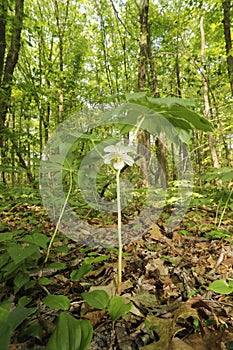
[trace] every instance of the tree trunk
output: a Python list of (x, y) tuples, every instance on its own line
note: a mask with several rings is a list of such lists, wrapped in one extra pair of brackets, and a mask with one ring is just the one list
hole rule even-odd
[[(201, 69), (203, 80), (203, 93), (204, 107), (204, 111), (205, 117), (209, 120), (211, 120), (211, 112), (209, 100), (209, 89), (205, 68), (205, 41), (204, 22), (204, 18), (205, 17), (201, 16), (200, 21), (200, 26), (201, 46)], [(211, 155), (212, 159), (213, 165), (216, 169), (220, 167), (216, 150), (214, 144), (213, 136), (211, 132), (208, 132), (208, 141)]]
[[(159, 93), (157, 77), (154, 65), (154, 61), (151, 48), (150, 26), (149, 21), (149, 0), (143, 0), (140, 5), (138, 5), (140, 17), (140, 53), (139, 57), (138, 78), (138, 87), (139, 91), (143, 91), (147, 88), (146, 84), (149, 79), (149, 74), (152, 81), (153, 93), (154, 97), (160, 97)], [(160, 164), (160, 168), (157, 169), (155, 181), (159, 181), (157, 180), (160, 179), (162, 187), (167, 189), (168, 181), (168, 171), (166, 155), (166, 149), (165, 145), (164, 134), (162, 133), (155, 137), (156, 151), (157, 158)], [(138, 142), (146, 148), (150, 149), (150, 133), (147, 131), (140, 131), (138, 138)], [(149, 163), (150, 156), (150, 152), (145, 152), (146, 150), (139, 146), (139, 154), (143, 155), (144, 163), (142, 171), (145, 173)]]
[(0, 9), (0, 82), (2, 79), (3, 72), (4, 66), (4, 62), (6, 46), (6, 19), (7, 15), (6, 0), (1, 0)]
[[(4, 160), (6, 155), (4, 148), (6, 135), (5, 134), (6, 124), (5, 126), (7, 112), (10, 100), (12, 87), (12, 82), (14, 70), (17, 63), (20, 47), (20, 42), (22, 26), (23, 18), (24, 0), (16, 0), (15, 5), (15, 18), (14, 18), (11, 30), (11, 36), (9, 49), (6, 56), (6, 34), (7, 8), (7, 4), (6, 0), (2, 0), (0, 10), (0, 88), (1, 92), (0, 97), (0, 139), (1, 159), (1, 163), (4, 164)], [(5, 176), (3, 171), (2, 175), (2, 179), (5, 183)]]
[[(144, 91), (146, 87), (147, 77), (147, 70), (148, 48), (148, 26), (149, 4), (149, 0), (143, 0), (140, 6), (138, 6), (139, 10), (140, 30), (140, 51), (139, 55), (138, 76), (138, 91)], [(150, 133), (146, 130), (140, 130), (137, 135), (138, 149), (138, 153), (142, 158), (143, 160), (141, 164), (141, 171), (146, 175), (148, 171), (148, 167), (150, 156)], [(148, 153), (147, 151), (148, 148)]]
[(224, 31), (227, 61), (228, 75), (230, 84), (231, 92), (232, 96), (233, 94), (233, 64), (232, 47), (231, 28), (231, 18), (230, 14), (231, 4), (231, 0), (224, 0), (223, 3), (223, 15), (224, 13), (223, 20)]
[(59, 10), (59, 4), (58, 0), (55, 0), (55, 14), (57, 25), (58, 34), (59, 40), (59, 68), (60, 72), (59, 95), (58, 119), (59, 124), (63, 121), (64, 105), (64, 75), (63, 77), (64, 71), (63, 73), (64, 67), (64, 61), (63, 57), (64, 43), (63, 44), (64, 35), (66, 28), (69, 10), (69, 0), (67, 0), (65, 6), (66, 6), (65, 11), (65, 15), (63, 23), (61, 23), (61, 20)]
[[(5, 123), (6, 115), (11, 93), (13, 74), (16, 64), (17, 64), (20, 47), (20, 41), (22, 26), (23, 16), (23, 12), (24, 0), (16, 0), (15, 9), (15, 18), (13, 22), (13, 26), (12, 30), (11, 41), (8, 53), (6, 59), (2, 74), (1, 84), (0, 89), (1, 87), (0, 104), (0, 125), (3, 129)], [(4, 24), (1, 25), (4, 27)], [(4, 42), (3, 45), (4, 47)]]

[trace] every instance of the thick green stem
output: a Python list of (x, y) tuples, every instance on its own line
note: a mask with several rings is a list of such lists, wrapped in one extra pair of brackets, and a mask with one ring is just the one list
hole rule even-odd
[(116, 175), (117, 189), (117, 202), (118, 220), (118, 280), (117, 293), (120, 294), (121, 294), (122, 275), (122, 244), (121, 225), (121, 204), (120, 185), (120, 170), (118, 170)]
[(56, 226), (55, 230), (51, 238), (48, 248), (45, 260), (44, 262), (46, 263), (48, 259), (51, 249), (52, 245), (58, 231), (61, 222), (62, 216), (63, 218), (64, 211), (68, 201), (72, 188), (73, 173), (71, 169), (70, 171), (70, 184), (68, 192), (63, 206), (57, 223)]

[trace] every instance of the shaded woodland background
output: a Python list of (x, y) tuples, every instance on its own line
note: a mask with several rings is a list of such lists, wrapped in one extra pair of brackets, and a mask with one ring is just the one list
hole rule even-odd
[(105, 106), (115, 106), (124, 101), (124, 95), (130, 92), (147, 91), (150, 96), (159, 97), (173, 96), (194, 99), (197, 111), (208, 118), (214, 125), (214, 133), (194, 132), (189, 146), (193, 159), (194, 169), (200, 185), (200, 176), (209, 169), (232, 165), (232, 100), (233, 88), (232, 19), (231, 1), (149, 1), (97, 1), (10, 1), (2, 0), (0, 14), (0, 116), (1, 176), (4, 184), (30, 183), (36, 185), (38, 178), (38, 165), (45, 145), (50, 135), (60, 123), (74, 113), (78, 113), (84, 109)]

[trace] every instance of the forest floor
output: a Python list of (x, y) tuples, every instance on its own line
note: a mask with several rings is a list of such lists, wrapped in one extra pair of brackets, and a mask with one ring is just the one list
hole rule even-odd
[[(117, 251), (113, 249), (93, 248), (78, 245), (62, 234), (58, 234), (48, 261), (44, 264), (46, 251), (40, 248), (42, 255), (35, 266), (26, 270), (34, 284), (32, 288), (15, 287), (14, 281), (16, 270), (1, 282), (0, 302), (10, 301), (13, 308), (23, 296), (31, 299), (28, 306), (39, 308), (31, 321), (38, 322), (42, 330), (42, 337), (38, 333), (30, 334), (24, 330), (25, 322), (18, 327), (11, 339), (11, 350), (30, 349), (43, 349), (54, 329), (59, 311), (49, 309), (41, 300), (48, 294), (66, 295), (72, 303), (68, 313), (79, 319), (90, 319), (94, 329), (90, 350), (108, 349), (127, 350), (131, 349), (156, 350), (228, 350), (233, 349), (233, 293), (225, 294), (216, 293), (206, 288), (214, 281), (221, 279), (228, 281), (233, 278), (233, 252), (231, 239), (217, 239), (210, 234), (213, 230), (214, 215), (212, 211), (201, 208), (188, 211), (179, 227), (169, 236), (165, 234), (162, 223), (153, 223), (141, 240), (133, 241), (124, 249), (123, 260), (123, 279), (121, 296), (134, 304), (131, 311), (113, 323), (105, 310), (98, 310), (88, 306), (80, 294), (84, 292), (102, 289), (107, 291), (110, 297), (116, 294)], [(15, 240), (36, 231), (49, 236), (54, 232), (54, 227), (49, 221), (40, 205), (16, 204), (2, 211), (0, 233), (16, 232)], [(93, 269), (77, 281), (71, 281), (70, 274), (79, 268), (85, 259), (91, 261)], [(232, 228), (232, 213), (222, 221), (222, 227)], [(42, 278), (49, 279), (49, 284), (37, 283)], [(54, 268), (52, 263), (60, 263), (61, 268)]]

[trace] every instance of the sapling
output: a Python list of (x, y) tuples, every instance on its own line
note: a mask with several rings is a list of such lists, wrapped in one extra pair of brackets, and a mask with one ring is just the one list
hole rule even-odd
[(121, 214), (121, 198), (120, 177), (120, 173), (123, 168), (125, 164), (132, 166), (134, 163), (134, 159), (127, 153), (135, 153), (135, 148), (132, 146), (128, 146), (124, 145), (120, 142), (116, 143), (118, 144), (105, 147), (104, 150), (107, 154), (104, 156), (104, 160), (105, 164), (111, 164), (113, 161), (113, 166), (116, 171), (117, 198), (117, 203), (118, 225), (118, 270), (117, 291), (118, 295), (121, 293), (122, 275), (122, 232), (121, 227), (122, 229)]

